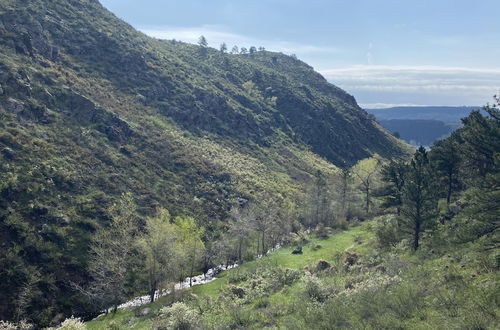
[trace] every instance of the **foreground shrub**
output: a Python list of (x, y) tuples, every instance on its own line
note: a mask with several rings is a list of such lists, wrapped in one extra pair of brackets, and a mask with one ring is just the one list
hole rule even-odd
[(387, 215), (385, 216), (380, 216), (374, 224), (372, 229), (375, 234), (376, 239), (379, 246), (383, 248), (395, 246), (395, 245), (402, 240), (399, 234), (398, 222), (398, 218), (394, 215)]
[(200, 318), (198, 312), (183, 303), (178, 302), (173, 304), (169, 307), (165, 307), (161, 309), (158, 316), (155, 320), (153, 325), (153, 329), (162, 330), (180, 330), (201, 329)]
[(1, 321), (0, 319), (0, 330), (30, 330), (34, 329), (34, 325), (30, 324), (23, 320), (18, 323), (14, 323), (6, 321)]
[(306, 275), (305, 280), (304, 278), (305, 286), (304, 293), (307, 298), (320, 302), (325, 301), (328, 296), (328, 291), (326, 287), (319, 278), (313, 275)]
[(85, 330), (87, 329), (83, 322), (78, 318), (74, 318), (73, 317), (66, 319), (60, 326), (58, 329), (59, 330)]

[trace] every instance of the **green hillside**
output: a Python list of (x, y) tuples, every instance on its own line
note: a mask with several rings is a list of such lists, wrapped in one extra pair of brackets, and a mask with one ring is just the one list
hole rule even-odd
[(39, 325), (57, 324), (62, 318), (72, 315), (92, 317), (96, 308), (76, 289), (75, 284), (84, 285), (90, 280), (87, 263), (89, 240), (95, 232), (107, 227), (112, 218), (110, 211), (122, 194), (130, 192), (139, 219), (154, 214), (159, 207), (166, 207), (174, 215), (193, 216), (199, 225), (206, 228), (205, 242), (225, 231), (231, 207), (234, 203), (271, 195), (293, 205), (302, 199), (304, 188), (317, 172), (332, 174), (376, 153), (385, 158), (404, 154), (407, 148), (386, 132), (357, 105), (353, 97), (329, 83), (309, 66), (289, 56), (265, 51), (244, 55), (232, 55), (209, 48), (149, 38), (115, 17), (94, 0), (0, 0), (0, 291), (3, 299), (0, 305), (0, 319), (15, 320), (27, 317)]

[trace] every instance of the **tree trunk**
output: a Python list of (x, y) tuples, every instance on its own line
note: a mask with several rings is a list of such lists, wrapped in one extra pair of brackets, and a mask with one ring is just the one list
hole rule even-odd
[(449, 205), (451, 201), (452, 187), (452, 173), (449, 173), (448, 176), (448, 185), (447, 200), (447, 204)]
[(416, 251), (418, 249), (419, 245), (420, 227), (420, 221), (417, 221), (415, 224), (414, 232), (413, 249)]
[(243, 241), (240, 237), (238, 249), (238, 260), (241, 264), (242, 256), (242, 247)]
[(369, 186), (366, 186), (365, 190), (366, 192), (366, 210), (367, 214), (369, 213), (370, 201), (370, 190)]
[(266, 253), (265, 248), (265, 231), (262, 231), (262, 255), (263, 257)]

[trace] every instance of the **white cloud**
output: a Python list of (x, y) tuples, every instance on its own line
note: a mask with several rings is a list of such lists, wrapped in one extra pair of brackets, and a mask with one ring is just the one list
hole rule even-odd
[(262, 40), (229, 32), (222, 26), (212, 25), (206, 25), (198, 27), (145, 27), (138, 29), (149, 36), (161, 39), (174, 39), (190, 43), (197, 43), (200, 36), (205, 35), (210, 47), (218, 48), (221, 43), (225, 42), (230, 50), (234, 44), (240, 47), (247, 47), (254, 46), (258, 47), (262, 46), (269, 50), (281, 52), (288, 54), (306, 55), (314, 53), (317, 54), (332, 54), (339, 53), (341, 50), (337, 48), (303, 44), (281, 40)]
[(454, 91), (462, 93), (482, 94), (491, 95), (500, 89), (500, 69), (492, 69), (461, 67), (427, 66), (393, 66), (371, 65), (358, 65), (345, 68), (320, 71), (327, 79), (350, 91), (360, 90), (365, 91), (417, 92), (438, 93), (445, 91)]

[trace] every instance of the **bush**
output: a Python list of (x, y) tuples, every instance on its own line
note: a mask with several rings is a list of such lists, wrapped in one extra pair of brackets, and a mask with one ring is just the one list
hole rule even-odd
[(401, 239), (398, 228), (398, 218), (394, 215), (380, 216), (373, 226), (373, 231), (377, 240), (378, 245), (383, 248), (395, 246)]
[(305, 284), (305, 288), (304, 292), (307, 298), (320, 302), (321, 302), (325, 301), (328, 296), (328, 294), (327, 290), (325, 286), (318, 277), (311, 275), (306, 275), (305, 280), (304, 278)]
[(333, 222), (333, 228), (342, 230), (346, 230), (348, 228), (349, 222), (344, 218), (336, 218)]
[(36, 328), (31, 324), (30, 324), (23, 320), (18, 323), (13, 323), (6, 321), (1, 321), (0, 319), (0, 330), (31, 330)]
[(330, 230), (329, 228), (324, 226), (324, 224), (319, 224), (315, 229), (314, 233), (317, 238), (323, 239), (327, 239), (329, 236)]
[(60, 326), (58, 329), (59, 330), (85, 330), (87, 329), (85, 325), (79, 318), (74, 318), (73, 317), (66, 319)]
[(162, 330), (180, 330), (201, 329), (200, 318), (198, 312), (192, 309), (185, 304), (180, 302), (172, 304), (173, 305), (169, 307), (165, 307), (161, 309), (158, 316), (155, 320), (153, 325), (153, 329)]

